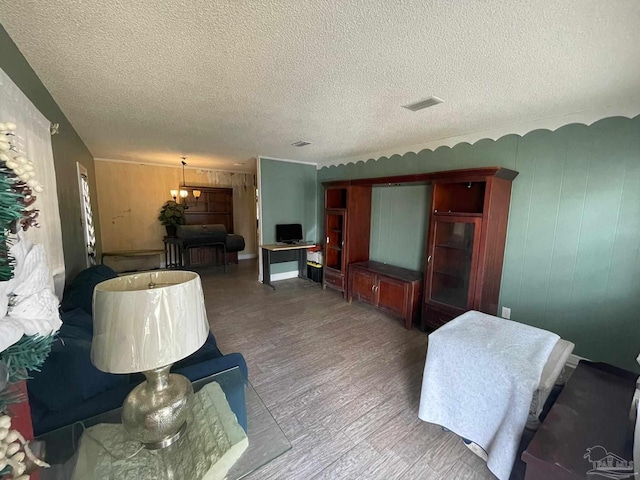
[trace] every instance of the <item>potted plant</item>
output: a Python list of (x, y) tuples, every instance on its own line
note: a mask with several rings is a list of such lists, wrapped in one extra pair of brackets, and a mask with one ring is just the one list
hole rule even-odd
[(166, 202), (161, 209), (158, 219), (165, 226), (168, 236), (175, 237), (177, 230), (177, 225), (185, 224), (184, 210), (185, 210), (184, 206), (172, 200)]

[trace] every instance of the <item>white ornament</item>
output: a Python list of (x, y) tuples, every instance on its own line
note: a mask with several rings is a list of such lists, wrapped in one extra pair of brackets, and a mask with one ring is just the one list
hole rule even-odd
[(10, 144), (7, 142), (3, 140), (0, 140), (0, 151), (8, 151), (10, 148)]
[(11, 161), (11, 157), (4, 153), (0, 153), (0, 160), (6, 162)]
[(5, 126), (8, 131), (14, 131), (17, 127), (17, 125), (15, 123), (11, 122), (5, 122)]
[(28, 159), (26, 157), (22, 156), (17, 156), (13, 159), (20, 164), (24, 164), (23, 165), (28, 163)]
[(7, 414), (0, 416), (0, 446), (0, 470), (3, 470), (6, 466), (10, 466), (12, 477), (16, 480), (29, 480), (29, 475), (24, 474), (26, 469), (25, 462), (25, 458), (27, 458), (37, 465), (44, 468), (50, 467), (50, 465), (36, 457), (31, 450), (28, 443), (20, 433), (14, 430), (10, 430), (11, 418)]
[(5, 123), (0, 123), (0, 132), (8, 131), (8, 130)]
[(30, 179), (27, 181), (27, 185), (30, 187), (35, 189), (35, 188), (38, 184), (38, 182), (34, 179)]
[(7, 161), (6, 164), (7, 167), (13, 170), (18, 167), (18, 164), (13, 161)]

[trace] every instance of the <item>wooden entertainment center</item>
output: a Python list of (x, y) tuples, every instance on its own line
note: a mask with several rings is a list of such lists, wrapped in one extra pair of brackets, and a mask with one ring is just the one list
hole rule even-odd
[[(447, 171), (401, 176), (362, 179), (322, 183), (325, 189), (325, 243), (324, 247), (325, 261), (323, 286), (341, 291), (347, 300), (360, 299), (403, 319), (409, 329), (421, 309), (421, 327), (435, 329), (468, 310), (473, 309), (496, 316), (497, 312), (512, 183), (518, 172), (499, 167)], [(374, 186), (416, 185), (414, 184), (432, 184), (432, 191), (425, 257), (426, 261), (423, 286), (418, 284), (421, 273), (369, 261), (371, 209), (371, 193)], [(394, 293), (386, 294), (385, 279), (392, 278), (397, 287)], [(421, 302), (408, 293), (417, 290), (422, 296)], [(395, 272), (392, 277), (386, 277), (381, 269)]]

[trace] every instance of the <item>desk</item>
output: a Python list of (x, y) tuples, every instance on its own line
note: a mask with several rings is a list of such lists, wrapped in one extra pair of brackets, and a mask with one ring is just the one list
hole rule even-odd
[(275, 289), (270, 280), (270, 265), (276, 263), (281, 263), (293, 261), (298, 261), (298, 273), (300, 278), (307, 278), (306, 271), (306, 254), (307, 250), (316, 246), (314, 243), (307, 244), (304, 243), (295, 245), (283, 244), (262, 245), (262, 270), (263, 284), (267, 285)]
[[(629, 413), (638, 375), (609, 365), (584, 361), (579, 362), (578, 366), (522, 456), (522, 460), (526, 463), (526, 480), (573, 480), (589, 478), (626, 478), (619, 469), (619, 477), (607, 476), (606, 466), (601, 467), (602, 474), (598, 474), (593, 462), (605, 459), (608, 453), (621, 458), (625, 462), (633, 461), (633, 421), (629, 419)], [(628, 478), (634, 477), (630, 467)], [(596, 472), (589, 473), (594, 468)]]

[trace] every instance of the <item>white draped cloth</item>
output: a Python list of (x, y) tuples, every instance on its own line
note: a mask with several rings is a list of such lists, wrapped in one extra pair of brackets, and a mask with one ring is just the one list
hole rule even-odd
[(539, 384), (542, 371), (553, 349), (560, 337), (548, 331), (474, 311), (469, 311), (430, 334), (419, 409), (419, 416), (422, 420), (440, 425), (477, 444), (488, 454), (487, 467), (501, 480), (508, 480), (516, 456), (521, 435), (525, 426), (533, 395)]
[(50, 122), (33, 104), (4, 71), (0, 68), (0, 122), (14, 122), (17, 126), (12, 141), (20, 154), (28, 158), (35, 167), (36, 179), (44, 186), (44, 191), (36, 194), (36, 201), (31, 207), (40, 211), (37, 221), (40, 226), (36, 228), (30, 228), (26, 233), (26, 237), (36, 244), (40, 244), (45, 251), (50, 271), (54, 279), (56, 293), (61, 296), (64, 287), (65, 269), (61, 228), (56, 179), (50, 131)]
[(10, 256), (14, 258), (16, 263), (13, 278), (7, 281), (0, 282), (0, 352), (14, 344), (24, 335), (38, 335), (45, 336), (56, 332), (62, 326), (58, 310), (59, 302), (52, 289), (52, 279), (49, 269), (45, 251), (43, 245), (34, 245), (21, 231), (18, 235), (18, 242), (13, 245), (10, 250)]

